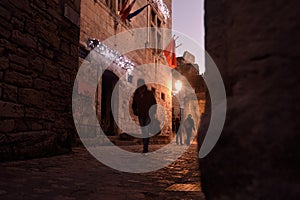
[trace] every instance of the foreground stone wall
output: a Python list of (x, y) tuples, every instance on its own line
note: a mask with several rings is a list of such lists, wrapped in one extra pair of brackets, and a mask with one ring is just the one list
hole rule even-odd
[(299, 80), (300, 48), (299, 50), (300, 18), (297, 1), (272, 0), (248, 1), (229, 1), (207, 0), (205, 4), (206, 48), (217, 64), (224, 79), (228, 99), (228, 112), (225, 126), (221, 137), (212, 152), (200, 161), (202, 184), (208, 200), (217, 199), (298, 199), (300, 195), (299, 184), (299, 160), (300, 156), (299, 145), (299, 97), (300, 91)]
[(65, 152), (71, 150), (71, 139), (75, 132), (72, 118), (71, 105), (71, 100), (72, 88), (78, 65), (79, 18), (80, 4), (80, 0), (43, 0), (39, 1), (31, 0), (2, 0), (0, 3), (0, 77), (0, 161), (13, 159), (26, 158), (49, 155)]

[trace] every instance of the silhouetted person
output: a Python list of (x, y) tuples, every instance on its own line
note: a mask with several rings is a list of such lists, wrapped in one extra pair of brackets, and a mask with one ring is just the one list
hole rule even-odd
[(192, 116), (190, 113), (186, 119), (185, 118), (184, 125), (187, 136), (186, 144), (189, 145), (190, 145), (190, 141), (192, 134), (192, 130), (195, 130), (194, 123), (194, 119), (193, 121)]
[[(183, 145), (182, 140), (182, 132), (179, 128), (180, 124), (180, 122), (179, 118), (176, 118), (175, 120), (175, 124), (176, 138), (176, 144), (179, 145), (179, 143), (180, 140), (180, 144)], [(179, 139), (179, 140), (178, 142), (178, 137)]]
[(147, 153), (148, 152), (149, 138), (149, 128), (145, 126), (150, 125), (151, 118), (154, 119), (154, 116), (156, 112), (156, 106), (149, 114), (149, 108), (150, 110), (151, 106), (156, 105), (156, 100), (154, 95), (152, 91), (148, 90), (144, 80), (143, 79), (139, 79), (137, 83), (137, 84), (139, 88), (135, 91), (133, 98), (132, 108), (134, 113), (138, 118), (140, 124), (143, 137), (143, 153)]

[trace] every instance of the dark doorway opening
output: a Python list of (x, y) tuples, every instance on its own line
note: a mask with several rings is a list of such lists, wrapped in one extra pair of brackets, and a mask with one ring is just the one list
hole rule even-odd
[(114, 101), (113, 106), (111, 101), (112, 95), (112, 93), (119, 79), (114, 73), (108, 70), (105, 70), (102, 77), (102, 85), (101, 106), (101, 127), (105, 134), (109, 136), (113, 136), (118, 135), (118, 128), (113, 116), (112, 111), (112, 107), (117, 108), (119, 103), (115, 102)]

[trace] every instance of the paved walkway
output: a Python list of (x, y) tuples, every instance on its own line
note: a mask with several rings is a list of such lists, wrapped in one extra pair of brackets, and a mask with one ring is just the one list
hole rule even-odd
[[(134, 174), (122, 172), (112, 169), (100, 163), (83, 148), (74, 148), (73, 153), (54, 157), (4, 163), (0, 164), (0, 199), (26, 199), (30, 200), (37, 199), (52, 199), (57, 200), (64, 199), (68, 200), (79, 199), (103, 200), (142, 199), (197, 199), (204, 200), (204, 196), (201, 191), (200, 182), (200, 176), (197, 163), (197, 159), (196, 144), (192, 144), (188, 150), (176, 161), (167, 167), (150, 173)], [(140, 152), (142, 148), (140, 144), (139, 146), (122, 147), (128, 150), (135, 152)], [(162, 147), (158, 145), (150, 145), (150, 152)], [(175, 144), (171, 144), (176, 148), (181, 148)]]

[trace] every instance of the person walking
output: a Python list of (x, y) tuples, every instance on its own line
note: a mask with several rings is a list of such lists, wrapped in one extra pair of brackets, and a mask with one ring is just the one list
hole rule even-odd
[(180, 128), (179, 129), (180, 125), (180, 121), (179, 118), (176, 118), (175, 120), (175, 124), (176, 138), (176, 143), (178, 146), (180, 141), (180, 145), (183, 145), (182, 140), (182, 132)]
[(149, 127), (146, 125), (149, 125), (151, 121), (152, 118), (153, 120), (156, 113), (156, 106), (149, 112), (151, 107), (151, 106), (156, 105), (156, 102), (155, 96), (152, 91), (148, 90), (144, 80), (142, 79), (138, 79), (137, 84), (139, 88), (134, 92), (132, 107), (134, 115), (138, 116), (139, 124), (140, 124), (143, 138), (143, 152), (141, 153), (146, 153), (148, 152), (149, 140)]
[(192, 118), (192, 116), (190, 113), (186, 119), (185, 119), (184, 123), (185, 131), (187, 136), (186, 143), (188, 145), (190, 145), (190, 141), (192, 134), (192, 130), (195, 130), (194, 121)]

